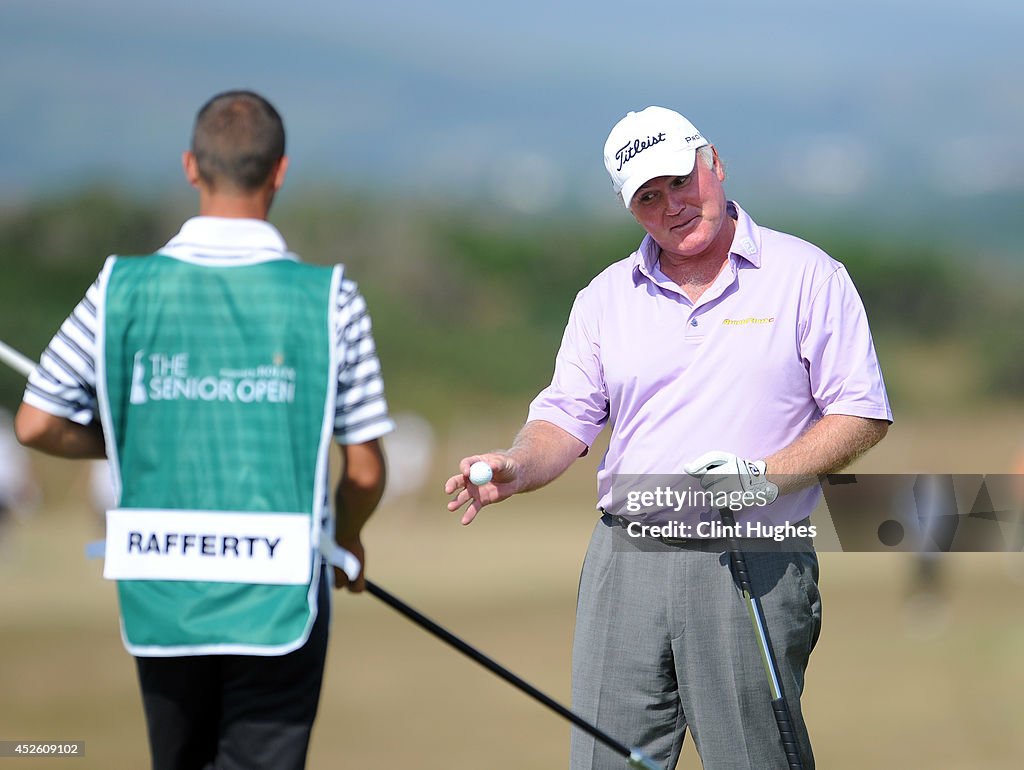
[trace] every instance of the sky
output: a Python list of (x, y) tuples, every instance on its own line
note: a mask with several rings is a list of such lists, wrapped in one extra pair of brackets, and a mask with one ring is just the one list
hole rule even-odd
[(0, 200), (18, 200), (102, 178), (130, 189), (158, 190), (180, 185), (179, 161), (197, 106), (218, 90), (244, 86), (262, 92), (280, 108), (288, 127), (292, 182), (333, 185), (381, 198), (409, 195), (535, 212), (580, 205), (611, 215), (616, 205), (600, 159), (604, 138), (624, 112), (656, 103), (682, 111), (718, 147), (727, 164), (730, 195), (793, 207), (901, 211), (973, 209), (992, 197), (1024, 193), (1023, 4), (1012, 0), (978, 0), (969, 6), (949, 0), (863, 0), (852, 5), (793, 0), (710, 3), (521, 0), (497, 4), (453, 0), (431, 3), (229, 0), (174, 4), (129, 0), (5, 0), (0, 33)]

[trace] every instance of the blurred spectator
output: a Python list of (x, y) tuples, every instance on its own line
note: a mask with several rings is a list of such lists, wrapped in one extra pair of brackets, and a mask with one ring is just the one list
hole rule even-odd
[(383, 499), (390, 502), (397, 498), (410, 497), (420, 494), (429, 477), (436, 440), (435, 434), (430, 422), (419, 414), (407, 412), (394, 415), (395, 430), (389, 438), (385, 451), (389, 476), (388, 485)]
[(1020, 584), (1024, 584), (1024, 446), (1020, 446), (1011, 467), (1014, 517), (1011, 525), (1008, 551), (1005, 562), (1006, 570), (1009, 576)]
[(117, 502), (112, 479), (110, 466), (106, 459), (89, 461), (89, 497), (90, 507), (95, 513), (101, 531), (105, 531), (105, 523), (106, 511), (117, 508)]
[(28, 453), (17, 441), (14, 434), (12, 417), (8, 412), (0, 407), (0, 542), (2, 542), (5, 529), (15, 515), (26, 515), (32, 512), (38, 504), (39, 490), (31, 468)]

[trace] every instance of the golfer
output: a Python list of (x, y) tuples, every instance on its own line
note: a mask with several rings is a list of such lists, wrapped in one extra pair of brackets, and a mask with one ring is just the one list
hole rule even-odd
[[(199, 214), (154, 255), (109, 258), (97, 280), (58, 331), (29, 382), (15, 423), (23, 444), (63, 457), (110, 458), (117, 508), (107, 512), (105, 576), (117, 579), (124, 644), (136, 658), (154, 768), (302, 768), (318, 703), (328, 638), (329, 576), (316, 544), (329, 536), (363, 560), (360, 532), (382, 494), (385, 472), (379, 438), (391, 429), (365, 302), (342, 268), (302, 265), (266, 219), (287, 170), (284, 125), (275, 107), (254, 92), (231, 91), (214, 96), (197, 114), (190, 150), (183, 154), (184, 176), (199, 192)], [(327, 468), (331, 437), (341, 446), (342, 467), (332, 520), (328, 503)], [(351, 583), (336, 569), (337, 583), (360, 592), (364, 579)]]
[[(791, 532), (783, 547), (760, 547), (776, 541), (770, 536), (748, 544), (751, 582), (762, 605), (805, 767), (814, 763), (800, 704), (805, 669), (821, 625), (818, 568), (806, 521), (818, 499), (817, 476), (840, 469), (883, 437), (892, 418), (862, 303), (844, 267), (808, 242), (758, 226), (722, 189), (726, 174), (717, 151), (686, 118), (666, 108), (652, 107), (628, 114), (613, 127), (605, 146), (605, 163), (616, 193), (647, 234), (634, 253), (606, 269), (575, 297), (550, 384), (531, 404), (528, 420), (510, 449), (465, 457), (446, 485), (451, 512), (465, 507), (461, 522), (468, 525), (486, 505), (547, 485), (587, 452), (606, 423), (612, 425), (609, 445), (598, 472), (597, 522), (581, 574), (573, 652), (573, 705), (578, 714), (669, 768), (675, 767), (686, 730), (691, 730), (705, 769), (756, 770), (787, 767), (757, 642), (733, 573), (724, 536), (713, 529), (722, 500), (741, 504), (737, 526), (757, 522), (761, 533)], [(619, 768), (622, 759), (578, 730), (573, 732), (570, 765), (574, 770)], [(656, 500), (656, 489), (640, 489), (668, 473), (715, 497), (692, 496), (692, 504), (631, 506), (631, 500)], [(493, 467), (493, 481), (478, 487), (468, 481), (469, 465), (481, 459)], [(637, 543), (643, 525), (672, 525), (647, 549)]]

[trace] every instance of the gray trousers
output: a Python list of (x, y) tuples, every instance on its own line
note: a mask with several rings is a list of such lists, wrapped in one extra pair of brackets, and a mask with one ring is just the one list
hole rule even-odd
[[(754, 630), (742, 595), (733, 578), (725, 541), (668, 546), (656, 541), (632, 539), (606, 516), (597, 523), (581, 575), (573, 653), (573, 708), (577, 713), (628, 746), (641, 749), (668, 770), (675, 768), (687, 728), (692, 733), (705, 770), (785, 770), (787, 766), (770, 702), (772, 698)], [(786, 550), (759, 550), (762, 540), (745, 549), (753, 590), (760, 600), (783, 687), (807, 770), (815, 766), (800, 706), (805, 668), (820, 631), (821, 605), (817, 585), (818, 563), (809, 541), (786, 541)], [(570, 770), (623, 770), (625, 760), (576, 728), (572, 731)]]

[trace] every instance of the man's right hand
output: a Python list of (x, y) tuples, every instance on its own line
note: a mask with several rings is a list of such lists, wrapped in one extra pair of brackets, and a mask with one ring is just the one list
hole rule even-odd
[[(464, 458), (460, 461), (460, 473), (449, 478), (445, 485), (445, 494), (456, 495), (447, 505), (448, 510), (454, 512), (468, 504), (461, 520), (462, 525), (470, 524), (484, 506), (504, 500), (519, 491), (520, 466), (510, 454), (497, 452), (475, 455)], [(493, 476), (490, 481), (482, 485), (473, 484), (469, 478), (470, 467), (479, 460), (486, 463), (492, 468)]]
[[(460, 473), (449, 478), (445, 485), (445, 493), (457, 495), (448, 503), (448, 510), (454, 512), (469, 503), (461, 520), (464, 525), (470, 524), (484, 506), (504, 500), (515, 494), (539, 489), (558, 477), (579, 457), (586, 453), (587, 445), (560, 427), (542, 420), (534, 420), (526, 423), (517, 436), (511, 449), (466, 457), (460, 461)], [(469, 480), (470, 466), (479, 460), (491, 466), (493, 476), (490, 482), (477, 486)]]

